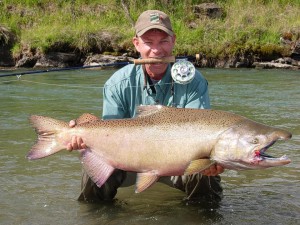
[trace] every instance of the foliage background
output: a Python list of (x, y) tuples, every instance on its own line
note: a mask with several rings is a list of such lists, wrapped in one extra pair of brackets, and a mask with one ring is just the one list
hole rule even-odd
[[(173, 23), (173, 28), (177, 35), (177, 42), (174, 54), (178, 55), (202, 53), (214, 57), (225, 57), (240, 54), (255, 53), (268, 55), (277, 54), (283, 55), (288, 54), (288, 49), (280, 44), (280, 37), (287, 32), (293, 34), (293, 40), (300, 38), (300, 0), (220, 0), (212, 1), (190, 0), (183, 1), (177, 0), (129, 0), (125, 1), (115, 0), (1, 0), (0, 4), (0, 44), (9, 39), (1, 29), (7, 29), (15, 35), (16, 41), (12, 48), (13, 56), (17, 57), (25, 50), (33, 52), (38, 51), (44, 53), (51, 51), (76, 51), (83, 54), (108, 52), (115, 54), (133, 50), (131, 39), (134, 34), (133, 23), (142, 11), (149, 9), (160, 9), (169, 14)], [(193, 6), (205, 2), (216, 2), (224, 11), (223, 16), (217, 19), (201, 18), (196, 18), (193, 12)], [(124, 2), (128, 8), (128, 14), (123, 6)], [(192, 22), (194, 28), (189, 28)]]

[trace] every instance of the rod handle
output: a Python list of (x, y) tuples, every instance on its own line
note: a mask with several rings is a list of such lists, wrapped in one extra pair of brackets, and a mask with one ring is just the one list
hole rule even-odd
[(137, 59), (133, 60), (133, 63), (137, 65), (143, 64), (147, 64), (162, 63), (168, 63), (175, 62), (175, 56), (168, 56), (170, 57), (160, 58), (153, 58), (141, 59)]

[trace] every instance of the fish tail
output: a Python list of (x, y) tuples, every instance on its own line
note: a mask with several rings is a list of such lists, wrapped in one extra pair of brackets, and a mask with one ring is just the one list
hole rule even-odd
[(62, 121), (56, 120), (52, 118), (42, 116), (32, 115), (29, 119), (36, 132), (38, 135), (37, 142), (33, 146), (27, 155), (27, 158), (31, 160), (36, 159), (43, 158), (58, 152), (59, 151), (65, 148), (65, 146), (58, 139), (58, 135), (62, 129), (63, 127), (68, 128), (68, 124), (67, 123)]

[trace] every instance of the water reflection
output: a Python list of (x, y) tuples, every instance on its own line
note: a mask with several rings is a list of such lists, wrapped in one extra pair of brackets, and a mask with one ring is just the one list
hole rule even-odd
[(155, 188), (150, 188), (147, 192), (149, 193), (141, 193), (140, 196), (133, 194), (133, 188), (122, 188), (121, 193), (119, 193), (117, 199), (112, 202), (106, 202), (103, 204), (93, 204), (81, 203), (83, 206), (80, 213), (86, 215), (86, 219), (100, 222), (101, 221), (109, 221), (109, 224), (120, 224), (120, 220), (124, 224), (154, 224), (158, 223), (169, 224), (192, 224), (196, 221), (204, 221), (211, 223), (222, 221), (223, 216), (218, 212), (219, 204), (218, 202), (188, 202), (182, 201), (184, 194), (176, 190), (171, 190), (162, 184), (157, 184)]

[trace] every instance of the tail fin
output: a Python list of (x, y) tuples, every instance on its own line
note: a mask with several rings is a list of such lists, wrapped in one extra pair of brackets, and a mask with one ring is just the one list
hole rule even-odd
[(62, 128), (68, 128), (68, 124), (65, 122), (57, 120), (47, 117), (32, 115), (29, 119), (37, 134), (38, 134), (38, 138), (36, 144), (32, 147), (30, 151), (27, 155), (27, 158), (31, 160), (33, 159), (37, 159), (49, 156), (65, 148), (65, 147), (62, 143), (57, 140), (58, 139), (58, 135)]

